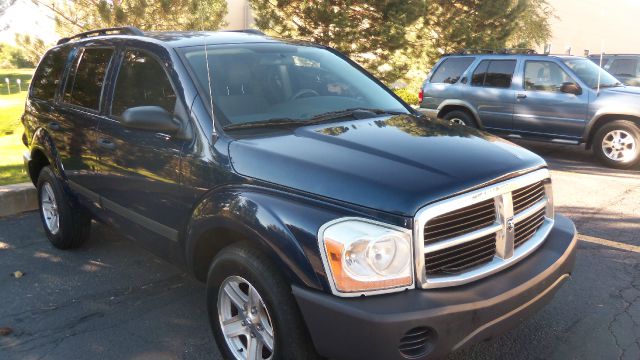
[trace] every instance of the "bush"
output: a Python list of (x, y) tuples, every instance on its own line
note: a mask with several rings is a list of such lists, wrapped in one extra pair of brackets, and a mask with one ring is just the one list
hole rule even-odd
[(401, 98), (406, 102), (411, 105), (419, 105), (418, 91), (408, 88), (401, 88), (399, 89), (395, 89), (394, 92)]

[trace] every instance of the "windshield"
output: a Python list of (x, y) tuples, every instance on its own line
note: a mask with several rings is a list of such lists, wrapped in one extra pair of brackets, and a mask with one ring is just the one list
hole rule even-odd
[[(224, 125), (233, 125), (263, 122), (270, 120), (291, 121), (299, 121), (312, 119), (324, 114), (352, 109), (374, 109), (394, 112), (409, 113), (404, 105), (366, 75), (340, 57), (325, 49), (308, 46), (266, 43), (219, 45), (207, 46), (207, 55), (203, 46), (185, 48), (182, 53), (194, 76), (206, 95), (212, 94), (216, 119), (222, 121)], [(209, 89), (206, 58), (211, 77), (211, 89)]]
[(588, 59), (563, 59), (564, 63), (588, 86), (594, 89), (598, 87), (598, 73), (600, 73), (600, 87), (611, 87), (621, 85), (621, 83), (613, 76)]

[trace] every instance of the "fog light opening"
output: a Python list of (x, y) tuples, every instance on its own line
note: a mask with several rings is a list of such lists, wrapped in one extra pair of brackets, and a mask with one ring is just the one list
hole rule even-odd
[(428, 327), (416, 327), (406, 332), (400, 340), (398, 348), (402, 356), (408, 359), (412, 359), (425, 356), (433, 350), (437, 336), (436, 331)]

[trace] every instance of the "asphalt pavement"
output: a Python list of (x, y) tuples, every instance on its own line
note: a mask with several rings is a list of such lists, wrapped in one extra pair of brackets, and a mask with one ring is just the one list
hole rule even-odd
[[(58, 251), (48, 244), (37, 214), (29, 213), (0, 219), (0, 359), (220, 359), (207, 323), (204, 299), (204, 286), (176, 268), (152, 255), (106, 226), (94, 224), (90, 241), (83, 248), (73, 251)], [(574, 220), (581, 234), (575, 271), (550, 304), (524, 324), (502, 336), (451, 355), (449, 360), (474, 359), (640, 359), (640, 170), (626, 171), (611, 170), (596, 163), (590, 154), (577, 147), (521, 142), (526, 147), (540, 154), (549, 162), (552, 172), (556, 209)], [(2, 336), (2, 327), (9, 327), (13, 333)], [(24, 275), (18, 278), (11, 274), (20, 270)]]

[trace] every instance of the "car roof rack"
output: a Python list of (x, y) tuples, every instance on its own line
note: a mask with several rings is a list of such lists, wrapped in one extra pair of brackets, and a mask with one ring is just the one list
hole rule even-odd
[(144, 34), (141, 30), (136, 27), (132, 26), (125, 26), (123, 27), (115, 27), (98, 29), (84, 32), (68, 37), (61, 38), (56, 44), (59, 45), (67, 43), (72, 40), (104, 35), (127, 35), (144, 36)]
[(477, 55), (481, 54), (504, 55), (542, 55), (537, 53), (534, 49), (526, 48), (510, 48), (494, 49), (472, 48), (464, 49), (459, 51), (446, 54), (444, 56), (459, 55)]
[(250, 28), (248, 29), (230, 30), (226, 30), (226, 32), (232, 32), (245, 33), (249, 34), (260, 35), (265, 36), (266, 34), (260, 30), (256, 29), (252, 29)]

